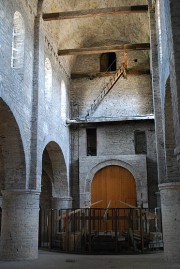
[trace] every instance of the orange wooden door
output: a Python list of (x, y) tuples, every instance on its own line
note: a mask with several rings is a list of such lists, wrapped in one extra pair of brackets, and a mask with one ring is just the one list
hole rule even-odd
[(136, 206), (136, 187), (134, 178), (132, 174), (126, 169), (119, 166), (115, 166), (113, 165), (104, 168), (97, 172), (92, 182), (91, 187), (91, 203), (94, 203), (98, 201), (102, 200), (102, 202), (98, 203), (91, 207), (96, 208), (107, 208), (109, 204), (110, 209), (111, 208), (128, 208), (130, 207), (120, 202), (121, 201), (125, 203), (129, 204), (133, 206)]
[[(102, 201), (92, 206), (92, 208), (96, 208), (94, 212), (96, 219), (98, 214), (98, 220), (94, 221), (92, 224), (92, 229), (102, 231), (113, 231), (115, 228), (122, 232), (127, 230), (129, 226), (129, 220), (130, 208), (136, 206), (136, 187), (134, 178), (128, 170), (118, 166), (109, 166), (104, 168), (97, 172), (95, 176), (91, 185), (91, 203), (95, 203), (98, 201)], [(119, 217), (116, 223), (113, 220), (113, 208), (120, 208), (118, 211), (118, 215)], [(111, 210), (106, 208), (112, 208)], [(97, 209), (102, 208), (101, 210)], [(130, 206), (126, 205), (129, 204)]]

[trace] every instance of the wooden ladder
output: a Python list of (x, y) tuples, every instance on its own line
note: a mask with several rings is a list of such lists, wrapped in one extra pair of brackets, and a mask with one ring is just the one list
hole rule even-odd
[(121, 65), (114, 76), (113, 76), (107, 84), (102, 90), (98, 96), (93, 102), (91, 105), (90, 110), (89, 108), (86, 115), (85, 118), (87, 121), (87, 118), (93, 115), (93, 114), (101, 103), (104, 98), (110, 91), (112, 89), (119, 79), (121, 77), (127, 78), (127, 72), (126, 74), (127, 68), (127, 61), (124, 61), (126, 62), (121, 64)]

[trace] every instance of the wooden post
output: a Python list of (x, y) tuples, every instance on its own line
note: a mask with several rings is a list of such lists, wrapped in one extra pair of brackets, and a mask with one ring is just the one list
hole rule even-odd
[(47, 216), (48, 216), (48, 248), (51, 249), (52, 247), (52, 211), (50, 208), (49, 213)]
[(142, 216), (143, 212), (142, 214), (142, 208), (140, 208), (140, 229), (141, 243), (141, 253), (145, 252), (144, 251), (144, 231), (143, 228), (144, 230), (143, 223), (143, 214)]
[(91, 253), (91, 208), (89, 208), (89, 253)]
[(69, 248), (69, 214), (68, 210), (66, 210), (65, 225), (65, 250), (67, 250), (68, 252)]

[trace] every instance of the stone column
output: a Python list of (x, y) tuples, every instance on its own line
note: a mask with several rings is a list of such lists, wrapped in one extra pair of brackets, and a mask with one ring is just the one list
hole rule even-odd
[(3, 196), (2, 211), (2, 221), (1, 234), (0, 255), (1, 260), (27, 260), (36, 259), (38, 256), (38, 234), (39, 212), (39, 193), (34, 191), (25, 191), (2, 191)]
[(60, 198), (56, 197), (52, 197), (52, 208), (55, 209), (65, 209), (72, 208), (72, 198), (70, 197), (66, 197)]
[(159, 75), (158, 56), (158, 52), (157, 47), (158, 43), (157, 41), (156, 24), (156, 20), (155, 7), (152, 6), (152, 0), (148, 0), (149, 11), (150, 31), (151, 53), (150, 55), (152, 71), (152, 79), (153, 101), (154, 109), (155, 121), (156, 143), (157, 158), (158, 168), (158, 182), (161, 182), (165, 177), (165, 164), (164, 166), (165, 161), (164, 140), (164, 138), (162, 134), (163, 126), (162, 104), (161, 100), (161, 96), (159, 80)]
[(162, 220), (163, 225), (164, 243), (164, 255), (166, 260), (173, 261), (180, 261), (180, 241), (179, 243), (180, 237), (180, 181), (179, 183), (175, 182), (176, 183), (170, 182), (172, 183), (168, 183), (160, 184), (159, 187), (161, 195)]
[[(151, 41), (151, 52), (152, 74), (153, 96), (155, 116), (156, 137), (157, 151), (158, 169), (159, 187), (161, 199), (162, 224), (163, 228), (164, 252), (164, 256), (166, 260), (172, 261), (180, 259), (179, 257), (180, 250), (179, 246), (180, 226), (180, 187), (179, 176), (178, 174), (174, 175), (175, 170), (168, 160), (168, 163), (165, 162), (165, 148), (163, 134), (163, 118), (161, 106), (161, 95), (159, 82), (158, 59), (156, 25), (155, 6), (152, 5), (152, 0), (148, 0), (149, 7), (150, 21), (150, 27), (151, 31), (150, 35)], [(163, 1), (167, 3), (170, 1)], [(166, 150), (170, 150), (168, 147)], [(173, 160), (173, 154), (172, 157)]]
[(31, 128), (31, 145), (30, 150), (31, 148), (30, 157), (31, 161), (30, 166), (29, 185), (29, 189), (41, 189), (41, 174), (42, 170), (41, 155), (40, 141), (41, 134), (39, 134), (40, 130), (41, 130), (40, 117), (41, 116), (39, 111), (40, 109), (40, 105), (39, 101), (41, 97), (40, 95), (42, 87), (44, 87), (44, 76), (42, 76), (44, 69), (44, 36), (42, 20), (42, 10), (43, 0), (38, 0), (37, 5), (37, 14), (34, 19), (34, 51), (33, 74), (33, 78), (32, 101), (32, 105)]

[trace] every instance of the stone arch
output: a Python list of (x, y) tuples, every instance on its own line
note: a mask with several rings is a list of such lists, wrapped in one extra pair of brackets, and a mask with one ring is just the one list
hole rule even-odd
[(176, 181), (174, 182), (180, 181), (179, 173), (178, 164), (176, 157), (174, 154), (174, 152), (176, 145), (175, 139), (174, 124), (173, 113), (172, 100), (171, 91), (170, 78), (168, 78), (166, 82), (165, 93), (164, 115), (164, 123), (165, 143), (165, 151), (166, 171), (166, 177), (165, 181), (167, 182), (171, 181), (169, 182)]
[(129, 164), (123, 161), (117, 160), (107, 160), (109, 161), (102, 162), (98, 164), (94, 167), (92, 168), (90, 172), (87, 176), (86, 179), (85, 192), (88, 192), (90, 189), (91, 184), (94, 177), (97, 172), (102, 169), (108, 166), (113, 165), (120, 166), (128, 170), (129, 170), (129, 171), (133, 176), (135, 179), (137, 184), (137, 176), (132, 166)]
[(24, 21), (22, 16), (20, 12), (16, 11), (14, 14), (13, 23), (13, 31), (12, 48), (11, 67), (18, 70), (20, 74), (22, 71), (23, 73), (24, 57), (24, 50), (25, 34), (25, 30)]
[(63, 198), (68, 196), (69, 195), (69, 191), (67, 173), (67, 169), (63, 153), (60, 147), (56, 142), (52, 141), (51, 140), (46, 146), (43, 152), (43, 156), (45, 160), (43, 167), (44, 172), (45, 171), (52, 183), (52, 196), (54, 197)]
[[(83, 192), (87, 194), (89, 193), (90, 195), (91, 188), (91, 184), (94, 177), (97, 172), (105, 167), (113, 165), (122, 167), (126, 169), (131, 173), (135, 180), (136, 186), (137, 198), (137, 202), (138, 206), (141, 205), (142, 199), (142, 180), (138, 173), (137, 173), (133, 167), (133, 166), (126, 162), (119, 160), (108, 160), (98, 164), (91, 169), (86, 178), (85, 187), (85, 191)], [(142, 201), (145, 203), (147, 203), (147, 201)], [(89, 196), (88, 194), (87, 197)]]
[(22, 140), (19, 127), (17, 122), (13, 114), (7, 104), (0, 98), (0, 175), (1, 173), (0, 182), (0, 188), (8, 190), (26, 189), (26, 169), (25, 154)]

